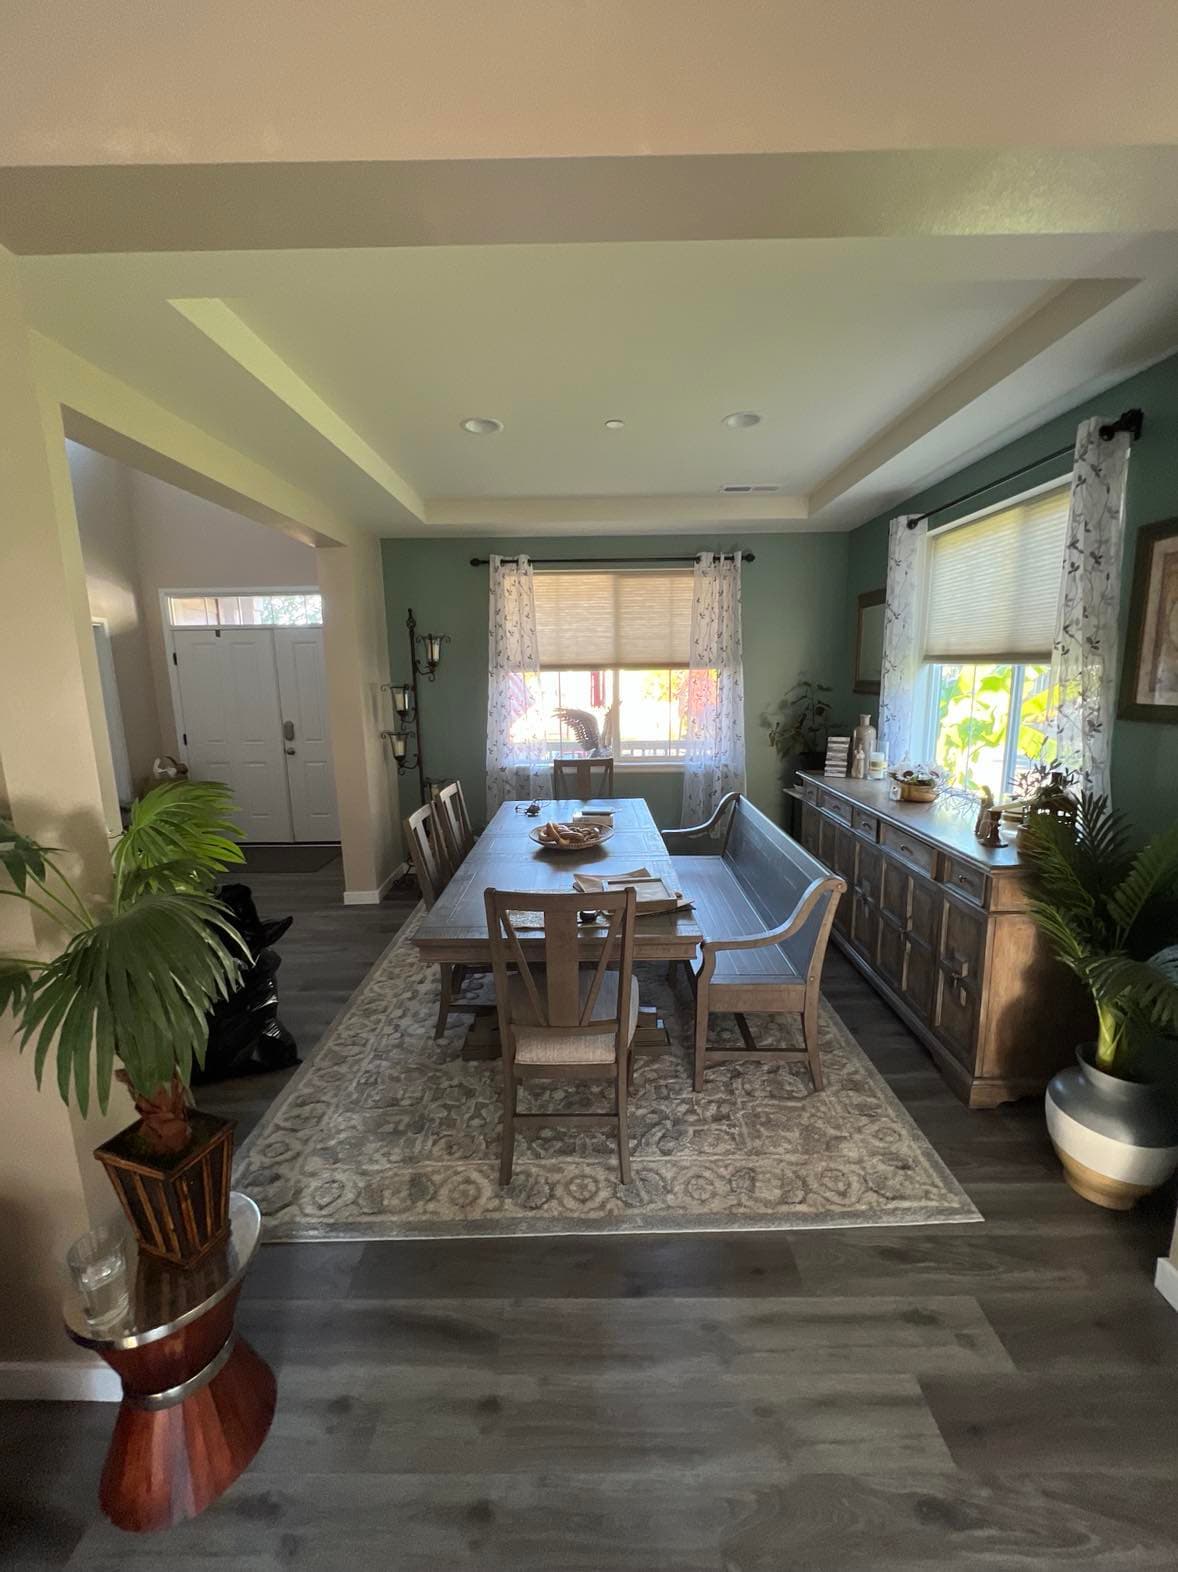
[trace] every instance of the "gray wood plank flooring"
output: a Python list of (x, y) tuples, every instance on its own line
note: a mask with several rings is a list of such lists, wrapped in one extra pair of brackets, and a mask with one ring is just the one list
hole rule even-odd
[[(558, 1238), (265, 1247), (248, 1279), (239, 1324), (279, 1372), (280, 1406), (272, 1434), (252, 1469), (209, 1513), (163, 1538), (123, 1536), (99, 1519), (93, 1495), (112, 1411), (100, 1405), (7, 1404), (0, 1412), (9, 1446), (0, 1481), (0, 1566), (201, 1570), (388, 1568), (400, 1572), (697, 1572), (916, 1572), (920, 1569), (1162, 1569), (1178, 1565), (1178, 1319), (1151, 1287), (1154, 1258), (1165, 1250), (1174, 1197), (1158, 1196), (1124, 1218), (1097, 1212), (1062, 1186), (1035, 1104), (969, 1114), (948, 1092), (920, 1047), (839, 956), (829, 959), (826, 994), (985, 1215), (982, 1225), (632, 1238)], [(316, 872), (252, 877), (263, 910), (299, 914), (283, 947), (282, 1012), (307, 1052), (413, 905), (405, 896), (376, 908), (341, 909), (338, 865)], [(204, 1100), (253, 1123), (286, 1077), (212, 1088)]]

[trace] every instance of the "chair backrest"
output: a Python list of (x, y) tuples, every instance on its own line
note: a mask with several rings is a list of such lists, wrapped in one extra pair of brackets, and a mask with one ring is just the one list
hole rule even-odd
[(440, 823), (447, 841), (452, 865), (456, 868), (474, 846), (474, 837), (461, 783), (454, 780), (438, 790), (434, 799), (435, 817)]
[[(514, 967), (530, 1007), (528, 1025), (530, 1034), (537, 1027), (563, 1039), (614, 1032), (617, 1053), (625, 1052), (629, 1038), (629, 1012), (636, 919), (636, 898), (633, 889), (595, 893), (592, 900), (605, 921), (591, 933), (602, 941), (600, 954), (593, 967), (587, 991), (582, 997), (579, 912), (587, 897), (577, 893), (510, 892), (489, 888), (485, 892), (486, 916), (505, 1058), (514, 1056), (513, 1009), (509, 967)], [(511, 918), (540, 913), (543, 919), (543, 959), (534, 966), (521, 946), (521, 939), (537, 939), (537, 932), (517, 928)], [(609, 1018), (593, 1017), (604, 976), (614, 962), (617, 970), (616, 1013)]]
[(426, 803), (404, 820), (404, 836), (416, 877), (427, 909), (432, 908), (448, 882), (453, 870), (443, 831), (433, 803)]
[[(735, 807), (724, 852), (725, 859), (769, 926), (781, 926), (789, 917), (813, 882), (831, 879), (829, 870), (744, 798), (739, 799)], [(820, 938), (827, 903), (821, 903), (800, 930), (780, 946), (804, 976), (811, 956)]]
[[(596, 796), (613, 796), (614, 762), (613, 757), (595, 758), (585, 757), (581, 758), (553, 758), (554, 797), (587, 799)], [(595, 775), (600, 778), (595, 783)]]

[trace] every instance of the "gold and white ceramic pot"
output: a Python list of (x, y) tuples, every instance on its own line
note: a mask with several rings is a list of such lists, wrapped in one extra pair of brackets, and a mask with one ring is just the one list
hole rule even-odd
[(1178, 1120), (1160, 1089), (1154, 1084), (1109, 1074), (1095, 1066), (1093, 1044), (1084, 1044), (1077, 1051), (1077, 1066), (1058, 1071), (1048, 1086), (1045, 1099), (1048, 1130), (1070, 1186), (1083, 1197), (1108, 1209), (1127, 1210), (1142, 1196), (1160, 1187), (1178, 1167)]

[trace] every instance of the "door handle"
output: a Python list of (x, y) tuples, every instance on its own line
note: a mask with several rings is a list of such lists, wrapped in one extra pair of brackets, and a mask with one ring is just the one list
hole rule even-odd
[(295, 755), (297, 751), (294, 747), (286, 746), (284, 749), (285, 754), (289, 756)]
[(283, 723), (283, 735), (287, 742), (293, 741), (295, 737), (295, 727), (293, 721), (285, 720)]

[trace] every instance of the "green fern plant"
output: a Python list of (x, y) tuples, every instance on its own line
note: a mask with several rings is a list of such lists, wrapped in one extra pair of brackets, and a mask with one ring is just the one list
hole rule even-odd
[(53, 960), (0, 956), (0, 1013), (13, 1012), (21, 1050), (31, 1045), (38, 1087), (55, 1041), (57, 1090), (67, 1103), (71, 1093), (84, 1116), (93, 1096), (105, 1113), (117, 1062), (144, 1121), (144, 1138), (154, 1151), (179, 1150), (188, 1140), (187, 1090), (194, 1064), (204, 1063), (208, 1009), (231, 993), (250, 954), (212, 890), (216, 877), (242, 858), (231, 817), (232, 795), (223, 784), (180, 781), (156, 787), (133, 805), (129, 824), (112, 851), (113, 876), (110, 902), (100, 907), (85, 901), (60, 868), (56, 851), (25, 837), (0, 818), (0, 862), (10, 885), (0, 895), (21, 900), (58, 926), (66, 940)]
[(1080, 978), (1093, 997), (1098, 1017), (1097, 1066), (1117, 1074), (1129, 1054), (1134, 1029), (1178, 1032), (1178, 895), (1178, 824), (1173, 825), (1134, 853), (1124, 817), (1112, 811), (1105, 797), (1084, 796), (1075, 820), (1045, 815), (1032, 817), (1019, 842), (1035, 880), (1032, 913), (1062, 963)]

